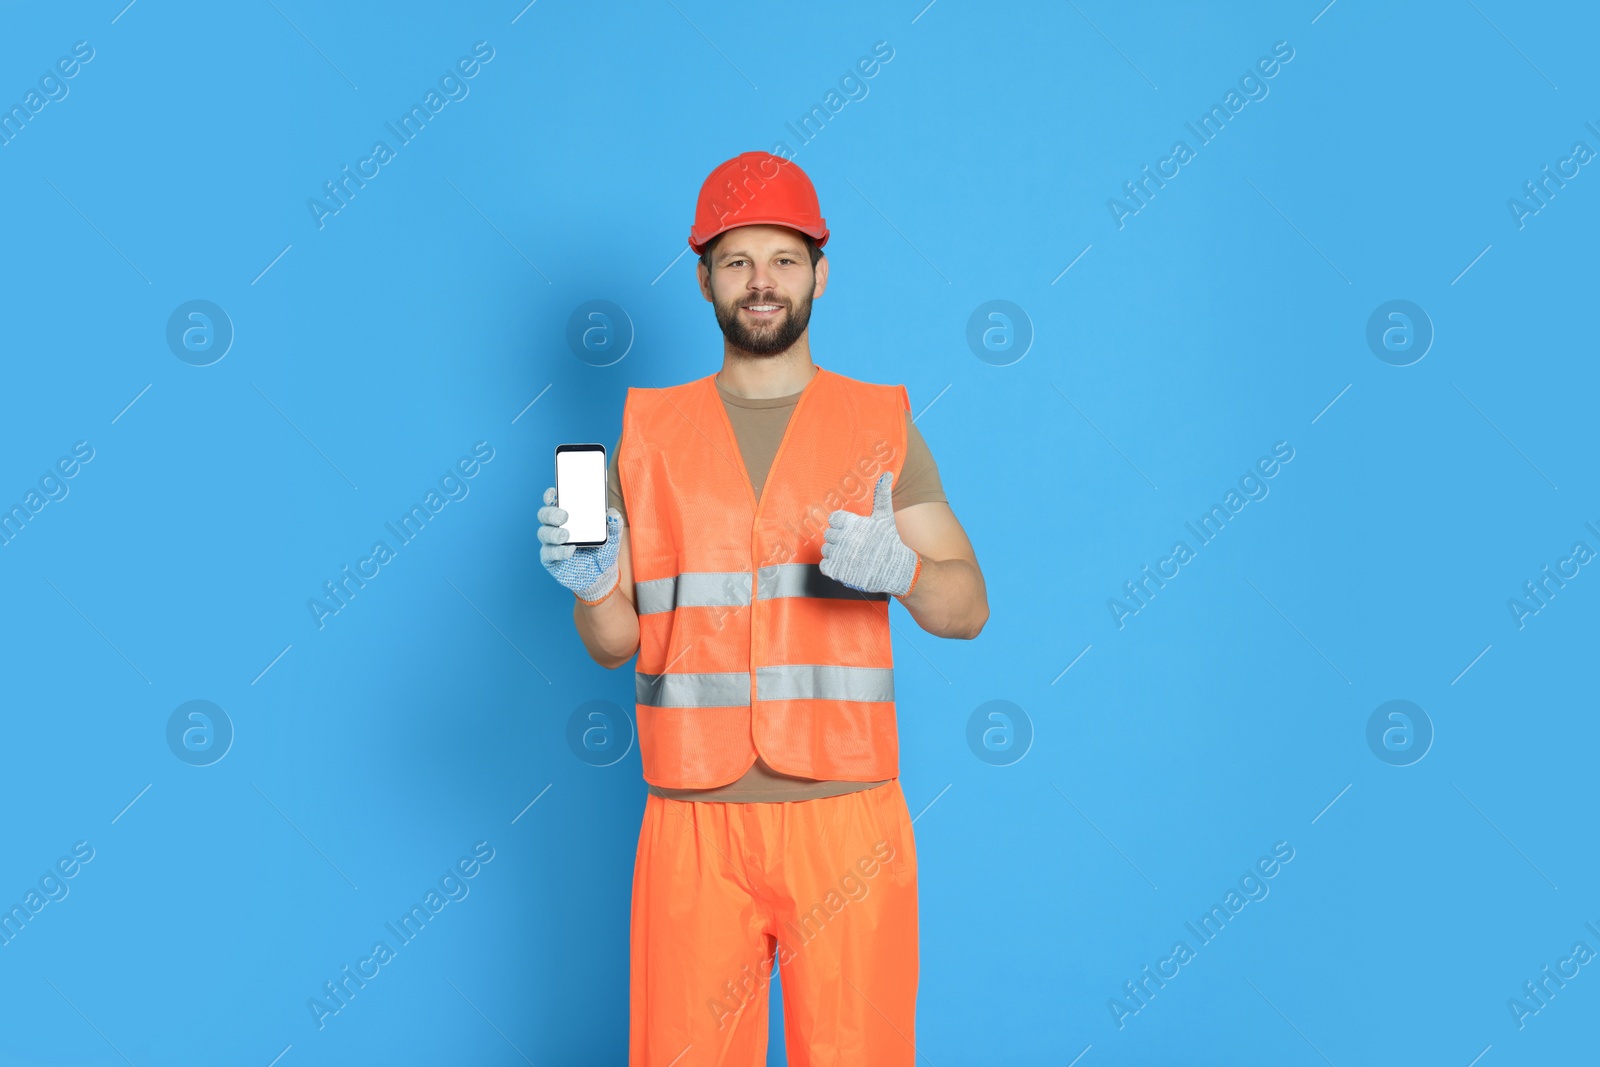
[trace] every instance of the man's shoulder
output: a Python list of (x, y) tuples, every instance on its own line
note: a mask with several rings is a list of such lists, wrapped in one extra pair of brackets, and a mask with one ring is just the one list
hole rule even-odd
[(636, 395), (646, 398), (657, 398), (676, 394), (680, 395), (705, 388), (705, 383), (714, 375), (706, 375), (680, 384), (661, 386), (627, 386), (627, 393), (630, 397)]
[(868, 381), (830, 370), (829, 373), (833, 375), (844, 388), (876, 395), (887, 402), (909, 408), (909, 400), (905, 385), (898, 383), (881, 383)]
[(710, 385), (712, 375), (674, 385), (658, 386), (627, 386), (624, 403), (624, 426), (638, 418), (648, 418), (656, 413), (676, 410), (681, 412), (691, 407), (698, 408), (702, 406), (708, 393), (714, 394), (715, 390)]

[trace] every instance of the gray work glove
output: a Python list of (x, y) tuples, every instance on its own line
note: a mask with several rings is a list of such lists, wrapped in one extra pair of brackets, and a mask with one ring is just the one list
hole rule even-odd
[(541, 563), (558, 581), (586, 603), (597, 603), (611, 593), (620, 582), (620, 572), (617, 560), (620, 542), (621, 514), (615, 507), (608, 508), (606, 515), (607, 539), (604, 545), (583, 547), (567, 545), (571, 532), (561, 526), (570, 518), (566, 510), (556, 506), (557, 492), (556, 487), (548, 487), (543, 496), (544, 505), (538, 512)]
[(892, 506), (893, 471), (886, 471), (875, 484), (872, 513), (865, 516), (841, 509), (831, 512), (829, 529), (825, 531), (820, 569), (824, 574), (860, 591), (889, 593), (898, 596), (907, 595), (919, 574), (920, 556), (901, 541), (895, 523)]

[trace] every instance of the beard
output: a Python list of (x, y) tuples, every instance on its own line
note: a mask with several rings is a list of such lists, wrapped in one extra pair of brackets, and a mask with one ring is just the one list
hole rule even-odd
[[(713, 302), (716, 318), (728, 344), (753, 356), (771, 356), (786, 352), (806, 330), (808, 326), (812, 303), (811, 295), (807, 292), (798, 304), (793, 304), (775, 296), (754, 301), (746, 293), (728, 302)], [(740, 305), (754, 302), (762, 302), (780, 305), (786, 309), (779, 317), (768, 323), (752, 325), (739, 318)]]

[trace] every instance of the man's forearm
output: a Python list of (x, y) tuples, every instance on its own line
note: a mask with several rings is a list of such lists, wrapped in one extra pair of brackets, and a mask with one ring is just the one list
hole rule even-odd
[(989, 616), (985, 582), (979, 569), (968, 560), (956, 559), (941, 561), (922, 557), (921, 570), (910, 593), (899, 599), (920, 626), (928, 632), (941, 637), (968, 639), (977, 637)]
[(582, 642), (593, 659), (607, 669), (612, 669), (626, 662), (637, 650), (640, 632), (636, 610), (618, 587), (596, 605), (589, 605), (575, 597), (574, 604), (574, 622)]

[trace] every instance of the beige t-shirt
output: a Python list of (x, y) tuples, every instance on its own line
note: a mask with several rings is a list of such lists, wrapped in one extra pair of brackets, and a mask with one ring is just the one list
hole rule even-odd
[[(672, 789), (647, 783), (648, 793), (670, 799), (725, 802), (790, 802), (838, 795), (885, 784), (881, 782), (831, 781), (791, 776), (774, 770), (758, 755), (750, 769), (736, 781), (710, 789)], [(784, 433), (801, 393), (775, 398), (752, 399), (734, 396), (715, 381), (758, 499)], [(907, 452), (901, 473), (895, 476), (891, 503), (895, 511), (916, 504), (947, 501), (932, 454), (907, 412)], [(626, 523), (626, 509), (617, 468), (619, 443), (612, 451), (608, 473), (609, 505), (618, 509)]]

